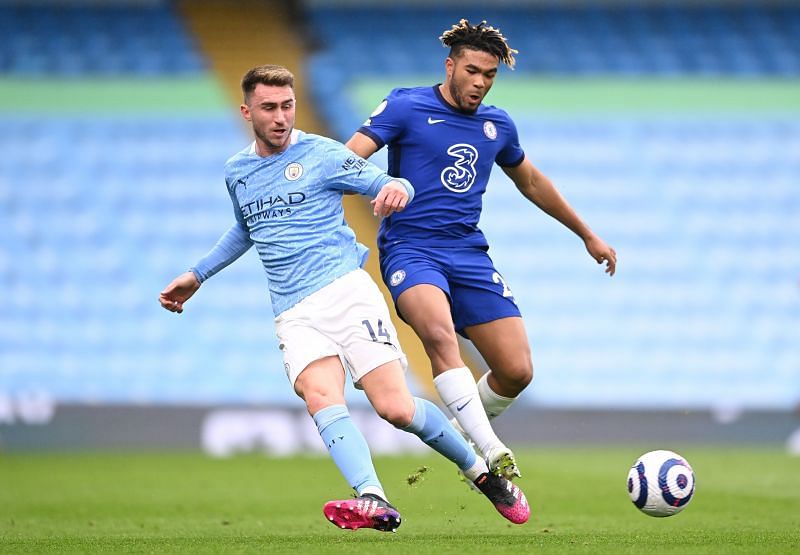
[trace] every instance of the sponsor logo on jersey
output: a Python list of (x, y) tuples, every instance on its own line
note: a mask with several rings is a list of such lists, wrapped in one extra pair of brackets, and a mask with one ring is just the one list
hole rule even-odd
[(245, 204), (241, 206), (242, 215), (248, 224), (252, 224), (259, 221), (282, 217), (291, 215), (293, 209), (304, 202), (306, 198), (305, 194), (301, 192), (292, 192), (282, 196), (280, 195), (268, 196)]
[(403, 269), (395, 271), (390, 278), (390, 285), (394, 287), (402, 283), (406, 277), (406, 273)]
[(367, 161), (359, 156), (349, 156), (349, 157), (345, 159), (341, 167), (344, 171), (354, 170), (358, 170), (359, 175), (367, 165)]
[(497, 137), (497, 130), (493, 122), (489, 121), (485, 121), (483, 127), (483, 129), (485, 136), (491, 140), (495, 140)]
[(476, 180), (477, 172), (475, 167), (478, 157), (478, 151), (474, 146), (464, 143), (460, 143), (451, 146), (447, 150), (447, 154), (456, 159), (453, 165), (443, 169), (440, 175), (440, 179), (445, 188), (456, 193), (463, 193), (469, 190)]
[(284, 174), (287, 180), (291, 181), (295, 181), (299, 179), (303, 174), (304, 170), (302, 165), (296, 162), (292, 162), (285, 169)]
[(444, 122), (447, 120), (443, 119), (433, 119), (433, 118), (429, 116), (427, 120), (427, 123), (431, 125), (432, 125)]

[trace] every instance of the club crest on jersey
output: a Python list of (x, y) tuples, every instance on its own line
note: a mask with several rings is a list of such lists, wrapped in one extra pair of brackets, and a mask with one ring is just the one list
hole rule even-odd
[(447, 150), (447, 154), (455, 158), (454, 164), (443, 169), (440, 175), (440, 179), (445, 188), (456, 193), (463, 193), (469, 190), (476, 180), (477, 172), (475, 167), (478, 157), (478, 151), (474, 146), (464, 143), (460, 143), (451, 146)]
[(483, 127), (483, 129), (485, 136), (491, 140), (495, 140), (497, 137), (497, 130), (493, 122), (489, 121), (485, 121)]
[(294, 181), (300, 178), (303, 174), (303, 166), (297, 162), (289, 163), (284, 172), (285, 178), (290, 181)]
[(395, 271), (390, 278), (390, 285), (394, 287), (398, 285), (403, 282), (406, 276), (406, 272), (403, 269)]

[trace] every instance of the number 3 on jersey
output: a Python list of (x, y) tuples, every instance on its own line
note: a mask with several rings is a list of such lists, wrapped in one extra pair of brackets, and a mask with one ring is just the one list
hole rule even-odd
[(370, 321), (366, 320), (363, 320), (362, 323), (366, 328), (370, 336), (372, 341), (376, 342), (381, 341), (379, 337), (385, 338), (384, 343), (391, 343), (391, 337), (389, 333), (383, 326), (382, 320), (378, 318), (377, 323), (377, 334)]

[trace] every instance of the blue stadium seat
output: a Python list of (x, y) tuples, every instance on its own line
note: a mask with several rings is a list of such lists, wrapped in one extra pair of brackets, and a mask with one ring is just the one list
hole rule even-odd
[(275, 341), (269, 296), (257, 257), (251, 252), (207, 284), (187, 311), (192, 315), (183, 319), (160, 309), (155, 298), (170, 279), (203, 255), (234, 220), (222, 177), (222, 167), (227, 157), (249, 142), (234, 116), (206, 114), (199, 116), (104, 117), (74, 116), (49, 121), (45, 129), (37, 117), (0, 116), (0, 145), (7, 155), (0, 162), (0, 208), (8, 209), (7, 232), (0, 237), (0, 342), (0, 392), (45, 391), (60, 402), (155, 402), (159, 403), (282, 402), (293, 399)]
[(24, 76), (49, 75), (73, 76), (94, 75), (114, 76), (127, 75), (190, 75), (205, 71), (205, 63), (170, 2), (136, 6), (103, 6), (99, 5), (71, 6), (63, 3), (56, 6), (30, 6), (0, 5), (0, 31), (5, 39), (0, 44), (0, 73)]
[[(466, 9), (389, 7), (373, 8), (316, 7), (310, 11), (315, 32), (326, 46), (339, 60), (346, 59), (363, 74), (435, 74), (440, 68), (441, 48), (436, 39), (445, 28), (462, 16), (475, 21), (485, 18), (504, 32), (513, 46), (519, 50), (518, 69), (525, 72), (590, 75), (616, 74), (635, 75), (684, 75), (797, 76), (800, 72), (800, 45), (796, 39), (800, 25), (800, 9), (791, 5), (763, 5), (754, 3), (702, 6), (545, 6), (488, 8), (479, 13)], [(377, 34), (342, 34), (342, 28), (379, 28), (385, 31)]]
[[(605, 282), (574, 236), (532, 208), (521, 207), (518, 194), (497, 171), (487, 193), (481, 225), (490, 239), (492, 257), (514, 291), (527, 322), (538, 373), (536, 389), (525, 395), (533, 403), (550, 406), (711, 406), (723, 399), (729, 405), (790, 408), (798, 401), (800, 377), (800, 223), (796, 209), (800, 201), (798, 149), (792, 148), (800, 137), (800, 123), (792, 119), (753, 117), (602, 118), (546, 118), (516, 119), (524, 146), (591, 225), (615, 246), (620, 255), (618, 275)], [(520, 250), (519, 236), (530, 237), (530, 247)], [(603, 157), (613, 161), (598, 166)]]

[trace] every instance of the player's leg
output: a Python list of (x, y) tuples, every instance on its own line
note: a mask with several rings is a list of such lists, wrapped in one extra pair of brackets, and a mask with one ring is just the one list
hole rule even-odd
[[(331, 337), (335, 338), (342, 349), (356, 387), (362, 388), (379, 414), (393, 424), (420, 437), (424, 442), (456, 464), (475, 484), (503, 516), (515, 523), (524, 523), (529, 517), (530, 511), (526, 498), (520, 489), (502, 477), (489, 473), (485, 461), (477, 457), (439, 409), (428, 401), (412, 397), (407, 387), (401, 361), (405, 358), (396, 340), (397, 334), (390, 317), (388, 309), (378, 288), (365, 272), (358, 270), (341, 279), (341, 292), (330, 291), (329, 298), (336, 308), (328, 311), (328, 317), (318, 321)], [(485, 413), (481, 410), (482, 418), (486, 420)], [(476, 383), (470, 379), (474, 389)]]
[[(438, 408), (428, 401), (413, 398), (408, 390), (401, 362), (405, 356), (396, 341), (397, 333), (391, 320), (388, 308), (378, 288), (365, 272), (360, 272), (347, 277), (348, 290), (339, 305), (348, 308), (337, 315), (330, 325), (332, 336), (340, 338), (340, 343), (356, 386), (363, 389), (379, 415), (397, 427), (416, 434), (427, 444), (455, 463), (474, 481), (486, 465), (477, 459), (461, 436), (452, 427)], [(431, 287), (443, 297), (441, 290), (422, 284), (422, 288)], [(470, 376), (471, 385), (475, 388), (475, 383)]]
[(456, 431), (438, 407), (429, 401), (410, 395), (400, 363), (395, 360), (380, 366), (362, 376), (359, 383), (380, 416), (399, 428), (416, 435), (430, 447), (457, 465), (466, 478), (473, 482), (476, 488), (490, 500), (498, 512), (513, 523), (520, 524), (526, 522), (530, 515), (530, 508), (522, 490), (503, 477), (490, 473), (485, 461), (477, 456), (460, 433)]
[(487, 469), (485, 462), (476, 456), (463, 437), (454, 429), (445, 415), (431, 402), (411, 395), (406, 384), (402, 367), (398, 361), (391, 361), (372, 370), (361, 377), (359, 384), (363, 389), (372, 405), (380, 416), (399, 429), (415, 434), (426, 444), (456, 464), (472, 482)]
[(533, 377), (533, 367), (528, 337), (521, 317), (508, 317), (476, 325), (466, 327), (465, 332), (488, 364), (490, 371), (482, 376), (478, 382), (478, 387), (482, 402), (489, 418), (493, 419), (503, 413), (529, 384)]
[(346, 480), (357, 493), (358, 498), (329, 501), (323, 508), (324, 515), (335, 525), (341, 528), (357, 529), (365, 527), (385, 531), (395, 531), (400, 524), (401, 518), (399, 512), (388, 502), (373, 465), (369, 449), (365, 439), (353, 422), (344, 402), (344, 370), (339, 356), (330, 356), (313, 362), (299, 374), (294, 385), (296, 393), (303, 399), (333, 460)]
[(496, 269), (491, 259), (485, 251), (466, 252), (459, 256), (460, 272), (452, 279), (456, 282), (450, 285), (454, 308), (454, 321), (458, 330), (472, 341), (487, 363), (491, 371), (478, 379), (478, 387), (482, 402), (490, 419), (503, 413), (532, 380), (533, 374), (531, 351), (523, 321), (512, 292), (506, 281)]
[(334, 461), (347, 481), (358, 494), (371, 493), (386, 497), (373, 466), (368, 446), (363, 436), (351, 419), (343, 395), (345, 375), (339, 355), (325, 357), (312, 362), (299, 374), (294, 383), (295, 392), (305, 401), (309, 413), (314, 420), (320, 435)]
[(284, 357), (284, 364), (289, 380), (297, 394), (303, 399), (332, 458), (346, 480), (357, 493), (358, 498), (328, 502), (323, 509), (326, 518), (339, 527), (355, 529), (365, 527), (388, 531), (396, 529), (400, 523), (400, 515), (389, 503), (374, 468), (367, 442), (352, 420), (345, 404), (343, 393), (345, 374), (339, 348), (331, 339), (314, 327), (308, 326), (305, 322), (318, 320), (326, 308), (327, 293), (323, 290), (308, 297), (276, 318), (276, 331)]
[(481, 403), (478, 389), (471, 372), (466, 366), (461, 358), (448, 298), (440, 288), (427, 284), (420, 284), (408, 288), (397, 299), (398, 310), (419, 337), (431, 361), (434, 378), (434, 384), (440, 397), (465, 433), (474, 443), (481, 453), (485, 456), (493, 453), (507, 450), (492, 429)]
[[(483, 249), (456, 249), (452, 255), (452, 270), (449, 274), (453, 318), (456, 330), (469, 339), (474, 339), (482, 354), (486, 351), (492, 363), (503, 362), (502, 374), (506, 388), (499, 391), (490, 389), (489, 376), (483, 376), (478, 382), (477, 387), (482, 408), (490, 419), (503, 412), (530, 380), (532, 373), (530, 350), (519, 310), (511, 292), (503, 277), (497, 272), (488, 254)], [(496, 449), (485, 455), (491, 467), (509, 477), (520, 475), (512, 453), (507, 450)]]
[(489, 462), (491, 469), (496, 472), (502, 468), (507, 468), (506, 477), (519, 476), (512, 452), (501, 442), (494, 432), (482, 406), (477, 386), (471, 372), (461, 359), (451, 308), (449, 278), (451, 274), (460, 270), (452, 262), (449, 250), (441, 250), (433, 258), (428, 251), (422, 252), (407, 247), (382, 256), (381, 263), (382, 274), (395, 302), (399, 314), (412, 328), (421, 340), (432, 365), (434, 384), (440, 397), (456, 420), (459, 429)]

